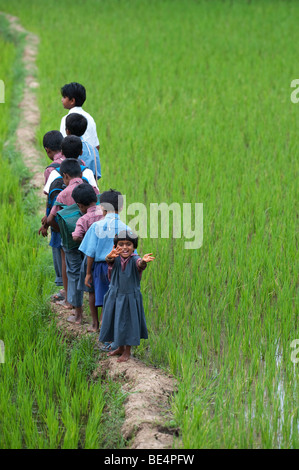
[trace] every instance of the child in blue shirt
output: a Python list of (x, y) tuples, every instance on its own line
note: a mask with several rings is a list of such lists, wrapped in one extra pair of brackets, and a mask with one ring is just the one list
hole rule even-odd
[[(108, 273), (108, 266), (105, 260), (106, 256), (111, 252), (114, 244), (114, 237), (120, 230), (131, 229), (120, 220), (118, 213), (122, 210), (123, 204), (123, 198), (120, 192), (111, 189), (108, 191), (104, 191), (100, 196), (100, 205), (105, 217), (101, 220), (92, 224), (86, 233), (82, 242), (78, 249), (87, 256), (87, 267), (85, 281), (86, 287), (91, 287), (91, 281), (93, 281), (95, 292), (95, 307), (102, 307), (104, 296), (108, 290), (109, 286)], [(102, 321), (102, 312), (99, 320)]]

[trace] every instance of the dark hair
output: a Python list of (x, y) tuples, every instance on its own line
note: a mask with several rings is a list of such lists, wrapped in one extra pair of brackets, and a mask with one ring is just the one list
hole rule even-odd
[(75, 188), (72, 193), (72, 196), (76, 203), (79, 203), (85, 205), (83, 206), (88, 206), (93, 202), (97, 202), (97, 197), (93, 188), (90, 184), (83, 183), (75, 187)]
[(43, 138), (43, 147), (54, 151), (57, 150), (61, 150), (61, 145), (63, 138), (62, 134), (57, 130), (53, 130), (46, 133)]
[(81, 107), (84, 103), (86, 99), (86, 91), (84, 86), (76, 82), (72, 82), (68, 84), (65, 84), (61, 89), (61, 95), (70, 99), (70, 100), (74, 98), (75, 100), (75, 105)]
[(136, 249), (138, 245), (138, 238), (137, 234), (136, 234), (129, 229), (130, 230), (123, 230), (116, 234), (114, 240), (114, 246), (116, 247), (119, 241), (126, 240), (127, 240), (133, 243), (134, 248)]
[(88, 123), (86, 118), (82, 115), (77, 113), (72, 113), (66, 116), (66, 129), (73, 135), (80, 137), (84, 134), (87, 128)]
[(69, 158), (64, 160), (63, 160), (60, 166), (59, 173), (63, 176), (64, 173), (67, 174), (72, 177), (81, 177), (81, 167), (77, 159)]
[(123, 197), (121, 193), (115, 190), (111, 189), (107, 191), (105, 191), (101, 194), (100, 195), (100, 203), (104, 208), (106, 210), (112, 210), (119, 211), (123, 206)]
[(67, 159), (70, 158), (78, 158), (82, 153), (82, 142), (79, 136), (69, 135), (64, 138), (61, 145), (61, 149), (63, 154)]

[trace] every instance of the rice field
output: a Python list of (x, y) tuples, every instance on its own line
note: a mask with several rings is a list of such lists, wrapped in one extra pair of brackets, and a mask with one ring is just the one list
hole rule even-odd
[[(126, 195), (127, 205), (140, 202), (146, 207), (149, 227), (151, 204), (192, 204), (203, 203), (203, 243), (199, 249), (184, 249), (188, 236), (162, 238), (161, 233), (165, 220), (160, 216), (158, 238), (151, 238), (149, 229), (140, 242), (140, 253), (153, 252), (156, 258), (143, 278), (141, 285), (150, 338), (135, 351), (138, 358), (172, 372), (178, 381), (178, 389), (173, 398), (174, 427), (179, 427), (181, 441), (174, 441), (174, 448), (299, 448), (298, 387), (299, 363), (291, 359), (292, 341), (298, 338), (298, 183), (297, 133), (299, 105), (291, 101), (291, 82), (298, 77), (297, 63), (299, 6), (296, 1), (261, 1), (131, 0), (48, 1), (47, 5), (33, 0), (0, 0), (0, 10), (18, 16), (23, 26), (40, 37), (37, 77), (40, 85), (37, 91), (41, 119), (36, 138), (46, 166), (48, 162), (42, 147), (42, 137), (48, 130), (59, 129), (61, 117), (66, 113), (61, 104), (60, 87), (75, 80), (86, 87), (87, 99), (84, 107), (95, 119), (99, 135), (102, 176), (100, 190), (114, 188)], [(5, 344), (5, 364), (0, 364), (0, 448), (103, 448), (106, 442), (99, 435), (102, 413), (107, 399), (106, 384), (90, 381), (90, 373), (96, 360), (88, 343), (69, 348), (61, 339), (54, 326), (47, 301), (53, 289), (51, 255), (46, 244), (36, 236), (39, 225), (34, 194), (26, 185), (29, 176), (13, 151), (13, 138), (24, 71), (17, 66), (20, 47), (5, 32), (0, 38), (1, 61), (0, 77), (5, 83), (5, 105), (0, 103), (0, 150), (3, 172), (1, 179), (1, 315), (0, 338)], [(118, 439), (109, 446), (124, 446)]]

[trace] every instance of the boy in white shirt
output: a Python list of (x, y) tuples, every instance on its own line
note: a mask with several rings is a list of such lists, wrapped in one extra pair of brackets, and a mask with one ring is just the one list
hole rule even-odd
[[(69, 110), (68, 114), (72, 113), (76, 113), (81, 114), (86, 118), (88, 123), (86, 131), (83, 136), (83, 140), (87, 141), (91, 145), (99, 150), (100, 146), (96, 128), (96, 124), (94, 120), (90, 114), (85, 111), (82, 107), (86, 99), (86, 91), (84, 86), (76, 82), (72, 82), (63, 86), (61, 89), (62, 101), (64, 108)], [(64, 138), (66, 135), (66, 115), (61, 119), (60, 131)]]

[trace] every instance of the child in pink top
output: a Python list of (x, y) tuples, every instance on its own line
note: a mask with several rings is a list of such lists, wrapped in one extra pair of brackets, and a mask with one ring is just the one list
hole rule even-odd
[[(99, 205), (97, 205), (97, 198), (91, 186), (83, 183), (79, 185), (73, 190), (72, 195), (80, 210), (84, 215), (78, 219), (75, 230), (72, 234), (74, 241), (81, 242), (90, 226), (94, 223), (105, 217)], [(78, 288), (89, 292), (89, 305), (92, 318), (92, 325), (88, 329), (89, 332), (96, 332), (99, 328), (98, 309), (95, 305), (95, 294), (93, 285), (89, 289), (84, 282), (86, 274), (87, 257), (85, 256), (81, 266), (80, 277), (78, 284)]]

